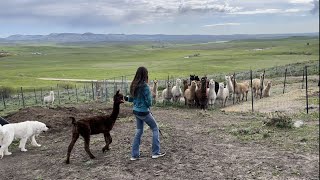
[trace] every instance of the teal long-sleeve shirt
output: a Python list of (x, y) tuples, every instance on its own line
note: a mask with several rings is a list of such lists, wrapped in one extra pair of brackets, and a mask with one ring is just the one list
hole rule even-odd
[(143, 87), (139, 91), (136, 97), (128, 97), (128, 101), (131, 102), (133, 102), (133, 111), (142, 112), (149, 112), (149, 110), (152, 104), (152, 98), (151, 94), (150, 87), (145, 83)]

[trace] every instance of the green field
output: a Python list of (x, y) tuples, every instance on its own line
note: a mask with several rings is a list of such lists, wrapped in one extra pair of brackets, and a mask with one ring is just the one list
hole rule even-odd
[[(0, 58), (0, 86), (16, 88), (21, 87), (46, 87), (57, 83), (56, 82), (40, 80), (36, 78), (59, 78), (82, 79), (111, 79), (118, 76), (134, 74), (138, 66), (146, 66), (149, 70), (149, 79), (166, 79), (169, 75), (175, 77), (186, 77), (190, 74), (205, 75), (246, 71), (250, 69), (255, 70), (299, 62), (312, 61), (319, 61), (319, 37), (292, 37), (292, 38), (269, 40), (248, 40), (234, 41), (222, 43), (192, 44), (179, 44), (169, 43), (160, 48), (151, 48), (156, 43), (132, 43), (128, 44), (122, 43), (86, 44), (71, 44), (67, 45), (55, 44), (32, 44), (0, 45), (0, 50), (8, 52), (12, 55)], [(193, 55), (198, 53), (201, 55), (194, 57)], [(183, 58), (187, 56), (191, 56), (190, 58)], [(33, 54), (37, 52), (41, 54)]]

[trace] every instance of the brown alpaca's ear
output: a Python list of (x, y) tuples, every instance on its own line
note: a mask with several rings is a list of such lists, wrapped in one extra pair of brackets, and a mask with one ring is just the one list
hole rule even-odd
[(120, 91), (121, 90), (117, 90), (116, 95), (118, 95)]

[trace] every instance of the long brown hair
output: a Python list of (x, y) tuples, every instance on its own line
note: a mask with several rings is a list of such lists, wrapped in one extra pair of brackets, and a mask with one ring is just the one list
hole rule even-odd
[(135, 76), (130, 86), (130, 92), (131, 96), (135, 97), (138, 95), (137, 91), (143, 87), (145, 83), (148, 83), (148, 70), (144, 67), (139, 67), (136, 72)]

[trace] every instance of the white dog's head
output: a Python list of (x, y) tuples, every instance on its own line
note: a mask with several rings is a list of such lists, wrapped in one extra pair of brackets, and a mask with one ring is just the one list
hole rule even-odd
[(35, 134), (40, 134), (41, 132), (45, 132), (49, 129), (44, 123), (36, 121), (35, 128)]

